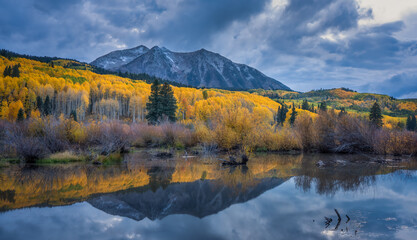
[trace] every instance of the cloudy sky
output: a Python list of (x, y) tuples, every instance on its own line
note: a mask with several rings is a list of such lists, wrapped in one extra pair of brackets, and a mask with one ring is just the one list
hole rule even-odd
[(19, 53), (64, 57), (89, 62), (102, 55), (114, 50), (144, 45), (151, 47), (155, 45), (164, 46), (173, 51), (193, 51), (203, 48), (219, 53), (236, 62), (247, 64), (256, 68), (296, 90), (303, 91), (320, 88), (347, 87), (355, 90), (388, 94), (400, 98), (417, 97), (417, 0), (209, 0), (69, 0), (0, 0), (0, 48), (5, 48)]

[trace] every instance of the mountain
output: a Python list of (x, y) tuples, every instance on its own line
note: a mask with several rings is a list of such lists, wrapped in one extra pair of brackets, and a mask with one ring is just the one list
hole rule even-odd
[(130, 49), (115, 51), (101, 57), (91, 62), (91, 65), (114, 71), (133, 73), (144, 73), (164, 79), (195, 87), (206, 87), (243, 90), (260, 88), (265, 89), (271, 89), (290, 90), (290, 88), (278, 81), (265, 75), (259, 71), (246, 65), (235, 63), (219, 54), (202, 49), (194, 52), (184, 53), (173, 52), (163, 47), (156, 46), (150, 49), (143, 46)]
[(171, 184), (165, 188), (158, 188), (155, 192), (150, 190), (142, 191), (139, 187), (137, 190), (133, 189), (108, 194), (104, 194), (88, 200), (92, 206), (109, 214), (127, 217), (139, 221), (145, 218), (153, 220), (160, 219), (173, 214), (186, 214), (201, 218), (213, 214), (217, 213), (229, 207), (234, 204), (246, 202), (259, 196), (265, 192), (280, 185), (288, 179), (282, 178), (265, 178), (260, 180), (256, 185), (244, 188), (238, 188), (225, 185), (215, 181), (197, 181), (189, 183), (183, 183)]
[(149, 49), (145, 46), (141, 45), (139, 46), (134, 48), (123, 50), (117, 50), (98, 58), (92, 62), (91, 61), (91, 65), (112, 71), (116, 71), (122, 66), (130, 62), (139, 56), (149, 51)]

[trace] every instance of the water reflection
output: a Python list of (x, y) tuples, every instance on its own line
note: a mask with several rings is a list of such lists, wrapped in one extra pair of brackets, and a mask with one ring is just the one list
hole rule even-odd
[[(93, 165), (83, 164), (39, 166), (16, 166), (0, 169), (0, 210), (7, 210), (33, 206), (52, 206), (65, 205), (87, 200), (98, 195), (129, 190), (143, 192), (149, 190), (153, 192), (163, 191), (173, 184), (178, 184), (207, 182), (213, 189), (227, 187), (229, 192), (239, 193), (252, 190), (267, 179), (276, 179), (285, 180), (294, 176), (297, 187), (306, 191), (310, 190), (314, 183), (317, 193), (331, 195), (339, 190), (352, 191), (374, 184), (375, 175), (384, 174), (400, 169), (416, 169), (415, 161), (406, 162), (393, 167), (369, 162), (366, 156), (344, 155), (266, 155), (252, 157), (247, 166), (227, 167), (222, 167), (215, 158), (170, 159), (166, 160), (154, 159), (145, 153), (134, 153), (126, 156), (124, 161), (121, 165), (102, 166), (98, 167)], [(317, 167), (319, 161), (325, 162), (325, 166)], [(182, 187), (181, 191), (186, 192), (189, 184)]]
[[(380, 164), (376, 161), (372, 161), (372, 156), (352, 155), (325, 155), (319, 154), (315, 155), (310, 155), (301, 162), (300, 170), (295, 178), (296, 186), (305, 191), (309, 191), (314, 184), (315, 190), (318, 194), (333, 195), (338, 191), (358, 191), (362, 189), (373, 185), (377, 175), (387, 174), (395, 171), (399, 169), (408, 169), (413, 170), (417, 169), (417, 162), (412, 159), (405, 160), (404, 162), (396, 162), (394, 161), (389, 164)], [(318, 162), (322, 162), (322, 165), (319, 166)]]
[(52, 206), (65, 205), (86, 200), (97, 195), (122, 191), (132, 189), (144, 191), (148, 189), (155, 193), (158, 189), (167, 189), (170, 184), (179, 184), (200, 181), (209, 181), (213, 185), (229, 186), (229, 191), (240, 191), (246, 188), (256, 186), (263, 178), (287, 178), (293, 176), (294, 171), (300, 164), (302, 156), (287, 156), (261, 157), (255, 158), (248, 166), (230, 167), (221, 167), (217, 159), (205, 158), (195, 158), (186, 160), (181, 158), (165, 160), (152, 159), (145, 154), (138, 153), (126, 156), (125, 160), (121, 165), (103, 166), (96, 166), (85, 164), (76, 164), (41, 166), (19, 166), (15, 165), (7, 168), (0, 169), (0, 210), (7, 210), (35, 206)]
[[(127, 155), (123, 164), (108, 166), (96, 166), (85, 164), (42, 166), (13, 166), (0, 169), (0, 219), (0, 239), (25, 239), (35, 235), (40, 239), (51, 238), (62, 238), (67, 233), (67, 239), (83, 238), (108, 239), (142, 238), (147, 239), (280, 239), (290, 238), (307, 239), (340, 238), (391, 239), (403, 234), (407, 240), (410, 233), (416, 233), (417, 193), (416, 161), (388, 164), (370, 163), (368, 156), (342, 155), (274, 155), (253, 156), (247, 166), (222, 167), (215, 158), (170, 159), (166, 160), (155, 159), (143, 152)], [(338, 226), (335, 208), (340, 212), (342, 220)], [(325, 217), (333, 219), (326, 229)], [(345, 214), (352, 218), (348, 223)], [(43, 208), (43, 206), (54, 206), (54, 208)], [(63, 231), (69, 227), (73, 231)]]

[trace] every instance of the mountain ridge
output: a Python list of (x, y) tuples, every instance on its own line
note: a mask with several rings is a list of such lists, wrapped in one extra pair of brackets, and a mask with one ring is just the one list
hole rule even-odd
[(150, 190), (140, 191), (140, 188), (100, 195), (91, 199), (87, 200), (90, 205), (111, 215), (126, 217), (138, 221), (148, 218), (153, 221), (158, 219), (162, 219), (170, 215), (179, 214), (185, 214), (196, 217), (201, 218), (220, 212), (235, 204), (243, 203), (258, 197), (267, 191), (283, 184), (288, 178), (266, 178), (260, 180), (256, 185), (243, 188), (224, 185), (216, 181), (208, 180), (203, 181), (199, 180), (194, 182), (170, 184), (165, 188), (159, 188), (154, 191)]
[(260, 88), (264, 89), (285, 90), (291, 90), (289, 87), (274, 79), (267, 76), (258, 70), (244, 64), (236, 63), (221, 55), (207, 50), (203, 48), (199, 50), (191, 52), (174, 52), (164, 47), (155, 46), (150, 49), (142, 45), (134, 48), (114, 51), (98, 58), (89, 64), (109, 70), (131, 73), (144, 73), (164, 79), (195, 87), (221, 88), (224, 89), (240, 89), (244, 90)]

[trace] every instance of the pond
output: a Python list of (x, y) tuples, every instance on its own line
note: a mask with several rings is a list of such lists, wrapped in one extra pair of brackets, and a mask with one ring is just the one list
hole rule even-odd
[(179, 154), (172, 159), (156, 159), (146, 152), (127, 154), (122, 163), (105, 166), (97, 166), (90, 164), (75, 164), (32, 166), (12, 165), (0, 169), (0, 239), (198, 239), (385, 239), (414, 239), (417, 234), (417, 161), (413, 159), (403, 161), (391, 160), (374, 162), (373, 157), (362, 155), (331, 155), (313, 154), (295, 155), (269, 154), (252, 156), (247, 166), (222, 166), (216, 156), (185, 158)]

